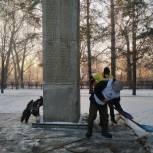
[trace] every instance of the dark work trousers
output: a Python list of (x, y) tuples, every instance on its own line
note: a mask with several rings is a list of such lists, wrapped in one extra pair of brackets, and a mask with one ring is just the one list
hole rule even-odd
[[(108, 105), (110, 112), (110, 116), (111, 120), (114, 120), (115, 119), (114, 108), (112, 106)], [(101, 126), (101, 121), (100, 124)], [(101, 116), (100, 115), (100, 117), (101, 117)]]
[[(108, 105), (110, 110), (110, 114), (111, 120), (114, 119), (115, 119), (114, 110), (114, 106), (115, 108), (115, 109), (119, 111), (120, 112), (124, 111), (123, 110), (120, 104), (120, 97), (116, 98), (115, 98), (109, 101), (108, 100)], [(101, 124), (101, 119), (100, 120), (100, 126)], [(101, 118), (101, 116), (99, 117)]]
[(120, 112), (124, 111), (123, 110), (120, 104), (120, 97), (116, 98), (115, 98), (109, 101), (108, 104), (109, 102), (109, 107), (112, 108), (114, 109), (113, 110), (115, 109), (112, 107), (115, 107), (116, 110)]
[(88, 122), (88, 131), (92, 132), (93, 125), (95, 118), (96, 120), (97, 115), (97, 111), (99, 111), (100, 117), (101, 115), (100, 119), (102, 131), (108, 131), (108, 111), (106, 103), (105, 105), (100, 105), (96, 103), (94, 99), (93, 99), (91, 100), (90, 101), (89, 115)]
[(115, 98), (111, 100), (108, 102), (110, 104), (108, 105), (110, 110), (110, 115), (111, 119), (114, 119), (115, 117), (114, 112), (114, 108), (112, 107), (114, 107), (120, 112), (124, 111), (123, 110), (120, 104), (120, 96), (119, 98)]
[(109, 105), (108, 104), (110, 112), (110, 116), (111, 120), (114, 120), (115, 119), (114, 108)]

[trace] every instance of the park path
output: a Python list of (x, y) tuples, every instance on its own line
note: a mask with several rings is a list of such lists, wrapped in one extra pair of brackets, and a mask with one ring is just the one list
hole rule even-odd
[(145, 139), (141, 138), (141, 139), (136, 136), (132, 129), (131, 129), (125, 125), (123, 120), (118, 120), (118, 125), (114, 126), (110, 126), (110, 130), (113, 136), (113, 139), (107, 139), (101, 136), (99, 127), (96, 123), (93, 135), (89, 140), (84, 137), (86, 130), (84, 129), (50, 129), (32, 128), (31, 123), (35, 121), (34, 117), (30, 118), (29, 124), (20, 123), (20, 115), (18, 114), (4, 113), (6, 114), (0, 114), (0, 153), (137, 153), (150, 153), (145, 145)]

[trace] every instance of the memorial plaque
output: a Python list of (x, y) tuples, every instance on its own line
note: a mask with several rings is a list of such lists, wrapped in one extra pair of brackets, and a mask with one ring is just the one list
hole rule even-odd
[(52, 121), (60, 121), (77, 122), (79, 118), (80, 114), (80, 103), (79, 80), (79, 75), (80, 73), (79, 62), (80, 64), (79, 57), (79, 0), (42, 0), (43, 8), (43, 40), (44, 74), (44, 84), (43, 88), (44, 92), (44, 113), (43, 117), (45, 122)]

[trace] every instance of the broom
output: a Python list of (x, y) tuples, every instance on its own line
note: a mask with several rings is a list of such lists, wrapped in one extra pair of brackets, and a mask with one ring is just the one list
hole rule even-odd
[(117, 109), (112, 105), (110, 103), (106, 102), (110, 107), (112, 107), (120, 113), (118, 114), (120, 114), (126, 118), (131, 121), (138, 126), (147, 132), (153, 132), (153, 126), (149, 125), (141, 124), (137, 122), (134, 120), (132, 115), (125, 111), (122, 111), (122, 112)]

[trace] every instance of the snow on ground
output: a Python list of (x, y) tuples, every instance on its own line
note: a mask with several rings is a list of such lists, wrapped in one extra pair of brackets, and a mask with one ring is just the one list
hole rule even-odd
[[(132, 91), (130, 90), (123, 90), (121, 93), (121, 102), (120, 102), (124, 110), (132, 114), (135, 120), (139, 122), (144, 124), (148, 124), (153, 126), (153, 90), (137, 90), (137, 95), (135, 96), (132, 95)], [(88, 112), (89, 104), (89, 97), (88, 90), (82, 90), (81, 93), (81, 112)]]
[[(136, 96), (132, 96), (132, 91), (130, 90), (123, 90), (121, 93), (121, 104), (124, 110), (125, 110), (133, 115), (135, 121), (139, 122), (141, 124), (145, 124), (153, 126), (153, 90), (137, 90), (137, 94)], [(43, 91), (40, 89), (23, 89), (15, 90), (7, 89), (4, 94), (0, 94), (0, 113), (22, 113), (22, 112), (25, 108), (28, 102), (32, 99), (36, 99), (43, 95)], [(146, 147), (150, 147), (151, 153), (153, 153), (153, 133), (147, 133), (140, 129), (136, 126), (130, 122), (127, 121), (127, 124), (132, 127), (138, 136), (146, 136), (147, 140)], [(88, 113), (89, 107), (89, 94), (87, 89), (82, 89), (80, 93), (81, 93), (81, 113)], [(41, 113), (43, 112), (41, 108)]]
[[(123, 90), (121, 93), (121, 104), (124, 110), (125, 110), (133, 115), (134, 119), (135, 120), (140, 123), (143, 124), (152, 125), (153, 127), (153, 90), (137, 90), (137, 95), (135, 96), (134, 97), (131, 93), (133, 92), (130, 90)], [(27, 104), (31, 99), (36, 99), (43, 95), (43, 91), (40, 89), (21, 89), (17, 90), (13, 89), (8, 89), (7, 91), (6, 89), (4, 94), (0, 94), (0, 113), (22, 113), (23, 110)], [(81, 113), (88, 113), (89, 107), (89, 94), (87, 89), (82, 89), (80, 93), (81, 93)]]
[(34, 100), (38, 98), (42, 95), (43, 95), (43, 93), (41, 89), (22, 89), (14, 90), (16, 89), (11, 90), (13, 89), (9, 89), (4, 91), (4, 94), (0, 94), (0, 113), (21, 113), (25, 108), (27, 104), (30, 100), (34, 99)]

